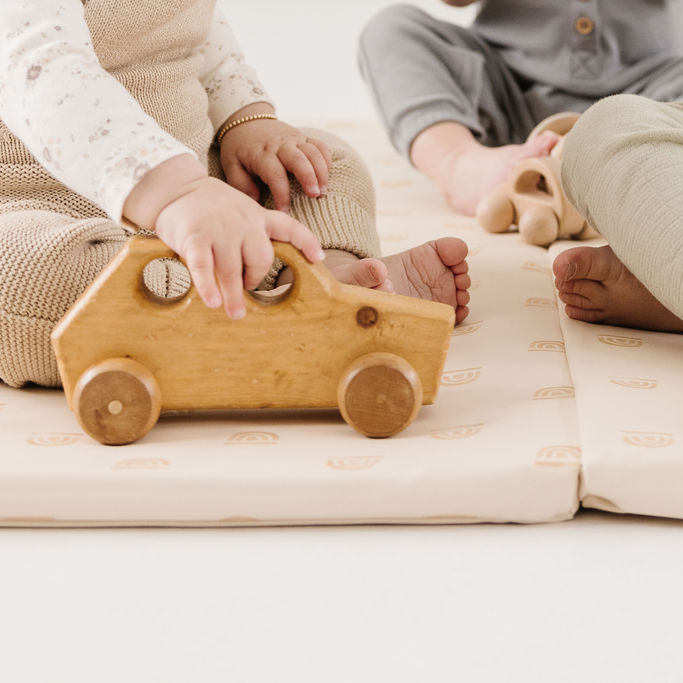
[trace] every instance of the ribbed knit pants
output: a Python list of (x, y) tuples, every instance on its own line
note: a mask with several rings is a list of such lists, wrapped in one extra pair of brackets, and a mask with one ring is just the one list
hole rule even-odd
[(569, 199), (595, 228), (603, 235), (619, 258), (659, 301), (679, 317), (683, 319), (683, 103), (660, 103), (634, 95), (617, 95), (602, 100), (585, 112), (565, 141), (563, 156), (563, 183)]
[[(50, 340), (52, 329), (88, 286), (124, 245), (130, 234), (96, 210), (88, 212), (88, 201), (61, 188), (52, 190), (36, 168), (33, 180), (29, 168), (2, 168), (4, 186), (0, 196), (0, 380), (16, 388), (30, 382), (46, 386), (57, 386), (61, 384)], [(362, 258), (379, 255), (379, 240), (375, 226), (375, 196), (370, 174), (359, 156), (345, 143), (331, 134), (315, 130), (306, 133), (326, 141), (333, 159), (326, 198), (308, 199), (292, 177), (291, 215), (314, 231), (324, 248), (346, 250)], [(172, 296), (186, 290), (188, 283), (187, 270), (175, 261), (155, 261), (145, 275), (146, 285), (159, 296)], [(208, 161), (212, 175), (220, 175), (217, 155), (213, 153)], [(278, 271), (275, 266), (264, 281), (267, 288), (274, 283)], [(7, 177), (13, 173), (18, 180), (8, 193)]]

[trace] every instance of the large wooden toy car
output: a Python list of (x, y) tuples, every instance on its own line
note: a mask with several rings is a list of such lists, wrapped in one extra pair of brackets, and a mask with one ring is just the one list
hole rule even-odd
[(292, 267), (294, 282), (283, 296), (264, 301), (246, 292), (247, 316), (238, 322), (228, 319), (222, 309), (207, 309), (192, 286), (186, 294), (169, 300), (153, 295), (144, 284), (143, 270), (152, 260), (177, 256), (154, 236), (134, 236), (54, 329), (52, 339), (67, 400), (84, 430), (105, 445), (127, 444), (140, 438), (155, 425), (161, 411), (280, 408), (339, 408), (345, 420), (360, 432), (370, 437), (387, 437), (410, 425), (422, 405), (435, 401), (454, 320), (454, 310), (448, 305), (337, 283), (322, 264), (310, 264), (292, 245), (275, 242), (275, 254)]

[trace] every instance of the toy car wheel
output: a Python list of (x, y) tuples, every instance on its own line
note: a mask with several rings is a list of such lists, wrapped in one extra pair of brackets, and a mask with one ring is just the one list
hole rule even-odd
[(341, 378), (338, 388), (338, 404), (342, 415), (346, 422), (364, 435), (376, 438), (388, 437), (399, 432), (408, 426), (416, 417), (422, 404), (422, 385), (419, 377), (410, 363), (395, 354), (379, 352), (361, 356), (349, 366)]
[(137, 362), (127, 358), (111, 358), (92, 366), (81, 375), (75, 387), (72, 402), (72, 407), (82, 427), (91, 436), (105, 445), (121, 445), (133, 442), (145, 435), (157, 423), (161, 405), (161, 392), (158, 384), (152, 373), (144, 366)]
[(477, 207), (476, 216), (477, 221), (486, 231), (494, 233), (501, 233), (509, 230), (515, 219), (515, 211), (513, 203), (508, 197), (504, 189), (499, 189), (491, 195), (482, 199)]
[(528, 243), (540, 246), (548, 246), (558, 238), (559, 230), (559, 223), (556, 215), (550, 207), (544, 206), (536, 206), (526, 211), (520, 218), (518, 227), (521, 235)]

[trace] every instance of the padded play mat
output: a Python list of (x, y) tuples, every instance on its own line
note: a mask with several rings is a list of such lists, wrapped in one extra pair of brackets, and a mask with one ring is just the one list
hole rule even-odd
[(549, 250), (524, 244), (516, 234), (488, 235), (471, 220), (454, 215), (434, 188), (391, 149), (377, 124), (329, 122), (322, 125), (359, 148), (374, 174), (378, 197), (378, 224), (385, 254), (400, 251), (438, 236), (455, 235), (469, 243), (472, 299), (470, 318), (454, 330), (436, 404), (424, 407), (408, 429), (387, 440), (369, 440), (347, 426), (336, 411), (169, 414), (141, 441), (122, 447), (104, 447), (83, 433), (60, 391), (31, 388), (16, 390), (0, 385), (0, 526), (239, 525), (358, 523), (398, 523), (547, 522), (571, 519), (580, 505), (616, 512), (683, 517), (683, 336), (584, 324), (569, 320), (558, 305), (549, 268), (556, 253), (574, 243), (558, 243)]

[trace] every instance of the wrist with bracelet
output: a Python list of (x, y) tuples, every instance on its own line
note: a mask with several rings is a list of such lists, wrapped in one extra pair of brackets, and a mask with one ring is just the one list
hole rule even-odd
[(266, 119), (277, 120), (277, 116), (272, 113), (261, 113), (257, 114), (254, 114), (236, 119), (232, 121), (224, 123), (216, 134), (216, 143), (220, 146), (225, 135), (232, 129), (242, 124), (257, 120)]

